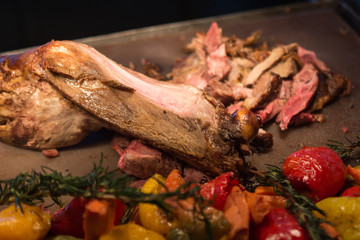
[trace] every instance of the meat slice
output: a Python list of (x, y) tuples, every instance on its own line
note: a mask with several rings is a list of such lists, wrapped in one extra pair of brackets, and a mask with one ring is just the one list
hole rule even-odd
[(269, 56), (263, 61), (255, 66), (252, 70), (247, 76), (245, 80), (242, 82), (244, 86), (254, 85), (255, 83), (265, 71), (272, 67), (276, 63), (279, 61), (284, 54), (288, 53), (288, 51), (292, 49), (297, 45), (291, 44), (293, 45), (285, 46), (280, 46), (272, 50)]
[(220, 101), (226, 105), (233, 100), (233, 93), (229, 85), (221, 80), (228, 74), (231, 69), (228, 56), (226, 55), (225, 44), (222, 40), (221, 31), (216, 22), (213, 22), (210, 27), (206, 35), (200, 34), (191, 42), (191, 51), (196, 51), (186, 58), (176, 62), (172, 72), (173, 82), (178, 83), (185, 83), (205, 91), (209, 95)]
[(290, 122), (293, 117), (298, 114), (306, 108), (311, 100), (315, 93), (317, 88), (318, 82), (317, 70), (313, 66), (312, 64), (305, 64), (301, 71), (296, 75), (294, 76), (294, 80), (292, 92), (293, 92), (291, 98), (288, 100), (276, 119), (276, 121), (280, 123), (279, 125), (282, 130), (286, 130)]
[[(122, 152), (118, 163), (118, 167), (123, 171), (128, 174), (135, 176), (142, 179), (146, 179), (150, 177), (155, 173), (160, 174), (165, 177), (174, 169), (178, 169), (186, 181), (187, 182), (198, 182), (210, 180), (208, 176), (199, 170), (187, 165), (164, 153), (159, 150), (146, 145), (142, 143), (138, 140), (132, 140), (128, 146)], [(116, 136), (112, 142), (119, 142), (123, 143), (123, 137)]]
[(119, 160), (118, 164), (118, 168), (131, 175), (141, 178), (147, 178), (151, 177), (154, 173), (158, 173), (166, 177), (173, 169), (181, 169), (181, 163), (163, 154), (159, 151), (153, 148), (149, 147), (137, 140), (132, 140), (129, 145), (122, 153)]
[(310, 63), (308, 64), (312, 64), (317, 67), (320, 71), (325, 72), (331, 71), (326, 67), (325, 63), (318, 59), (313, 51), (310, 51), (305, 49), (298, 45), (297, 52), (303, 64)]
[(351, 89), (351, 83), (349, 79), (340, 74), (333, 72), (327, 72), (319, 74), (319, 82), (317, 90), (313, 101), (308, 111), (312, 112), (320, 110), (324, 107), (324, 105), (330, 102), (340, 96), (349, 94)]
[(251, 59), (236, 57), (232, 59), (231, 60), (231, 64), (230, 62), (231, 69), (229, 73), (228, 80), (229, 83), (233, 85), (237, 84), (235, 83), (240, 83), (248, 74), (251, 70), (256, 64), (255, 62), (250, 60)]
[(118, 153), (121, 156), (128, 146), (130, 145), (131, 139), (127, 137), (122, 136), (118, 134), (115, 134), (112, 139), (111, 141), (111, 145), (112, 149)]
[(282, 79), (277, 75), (270, 72), (268, 72), (263, 74), (257, 82), (253, 89), (252, 93), (252, 97), (249, 97), (245, 99), (243, 106), (247, 109), (259, 109), (263, 108), (270, 102), (276, 98), (277, 98), (279, 93), (282, 81)]
[(298, 72), (298, 68), (296, 62), (292, 57), (288, 57), (285, 61), (281, 62), (274, 67), (270, 70), (271, 72), (278, 75), (282, 78), (288, 78), (293, 76)]
[(263, 124), (269, 121), (274, 118), (277, 114), (279, 114), (285, 105), (286, 104), (286, 100), (285, 99), (277, 98), (266, 105), (264, 109), (259, 109), (261, 110), (256, 111), (257, 116), (259, 116)]
[[(237, 162), (242, 159), (237, 150), (238, 142), (246, 142), (246, 139), (242, 138), (238, 120), (232, 119), (223, 106), (204, 94), (201, 90), (191, 86), (158, 81), (119, 65), (98, 52), (94, 49), (86, 45), (69, 41), (53, 41), (29, 52), (15, 57), (17, 61), (23, 63), (29, 71), (27, 78), (32, 83), (38, 81), (44, 84), (57, 94), (58, 98), (74, 107), (69, 110), (80, 112), (86, 116), (94, 116), (102, 122), (95, 127), (105, 126), (125, 136), (130, 136), (143, 141), (170, 154), (207, 173), (215, 175), (225, 171), (237, 171)], [(64, 114), (58, 111), (57, 116)], [(79, 110), (78, 106), (87, 111)], [(58, 91), (54, 90), (54, 86)]]

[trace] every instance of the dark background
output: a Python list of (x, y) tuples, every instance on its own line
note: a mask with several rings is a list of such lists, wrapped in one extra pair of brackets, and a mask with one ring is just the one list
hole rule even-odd
[(66, 0), (62, 1), (36, 0), (11, 0), (6, 1), (2, 1), (0, 7), (1, 26), (0, 31), (0, 52), (23, 48), (43, 44), (53, 39), (58, 40), (74, 39), (137, 28), (160, 24), (220, 15), (248, 10), (307, 1), (299, 0), (199, 0), (194, 1), (186, 0), (161, 0), (157, 1), (137, 0), (116, 1), (112, 0)]

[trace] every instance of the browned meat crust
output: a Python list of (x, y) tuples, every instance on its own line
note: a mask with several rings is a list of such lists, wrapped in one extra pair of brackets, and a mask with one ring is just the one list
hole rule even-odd
[(0, 58), (0, 140), (7, 143), (22, 147), (34, 149), (47, 149), (58, 148), (73, 145), (80, 142), (83, 138), (91, 132), (99, 130), (103, 124), (95, 118), (65, 98), (47, 82), (34, 73), (36, 66), (34, 63), (38, 57), (39, 52), (33, 51), (18, 55)]

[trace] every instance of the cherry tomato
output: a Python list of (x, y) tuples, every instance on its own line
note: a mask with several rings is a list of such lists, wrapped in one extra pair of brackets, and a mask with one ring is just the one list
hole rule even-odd
[(344, 185), (346, 176), (346, 168), (340, 157), (331, 149), (323, 147), (305, 147), (300, 150), (291, 154), (286, 158), (282, 167), (282, 171), (292, 184), (294, 188), (301, 192), (308, 194), (313, 200), (317, 201), (334, 195), (340, 191)]
[(360, 197), (360, 186), (355, 186), (351, 187), (345, 190), (341, 195), (341, 196), (354, 197)]
[(307, 233), (305, 229), (299, 225), (294, 215), (290, 214), (286, 209), (280, 209), (274, 208), (267, 214), (262, 222), (254, 227), (252, 233), (255, 237), (251, 239), (260, 240), (266, 240), (270, 239), (283, 240), (289, 240), (287, 239), (296, 240), (311, 240)]
[(88, 200), (81, 197), (76, 197), (71, 200), (69, 204), (60, 209), (54, 213), (51, 228), (52, 233), (56, 235), (69, 235), (80, 238), (84, 238), (84, 231), (82, 225), (82, 216), (85, 211), (85, 206)]
[(202, 185), (201, 186), (200, 194), (203, 197), (207, 200), (213, 200), (214, 202), (214, 207), (219, 210), (223, 210), (226, 200), (227, 197), (231, 190), (233, 186), (239, 185), (239, 182), (235, 179), (233, 179), (235, 173), (231, 172), (227, 172), (220, 175), (214, 179)]

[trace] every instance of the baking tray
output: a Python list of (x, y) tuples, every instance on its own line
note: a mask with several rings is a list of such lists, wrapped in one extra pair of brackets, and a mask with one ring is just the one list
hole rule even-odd
[[(132, 61), (138, 68), (143, 58), (160, 65), (165, 73), (170, 72), (175, 59), (183, 56), (182, 47), (192, 39), (197, 31), (207, 31), (212, 21), (217, 21), (225, 36), (235, 35), (241, 38), (245, 38), (256, 30), (263, 29), (263, 39), (270, 44), (281, 43), (286, 44), (296, 42), (307, 49), (314, 50), (319, 58), (325, 62), (329, 68), (343, 74), (353, 82), (352, 94), (330, 104), (322, 111), (326, 119), (325, 123), (317, 123), (287, 130), (282, 132), (277, 125), (271, 124), (265, 126), (266, 130), (272, 133), (274, 138), (274, 145), (271, 151), (265, 154), (256, 154), (249, 158), (252, 164), (260, 169), (264, 169), (264, 163), (279, 165), (288, 154), (299, 149), (303, 146), (326, 146), (328, 139), (342, 141), (346, 138), (353, 139), (360, 134), (359, 108), (360, 100), (359, 84), (360, 68), (359, 64), (360, 48), (360, 38), (338, 14), (333, 2), (323, 2), (319, 4), (299, 4), (214, 17), (145, 28), (76, 40), (90, 45), (117, 62), (127, 66)], [(111, 148), (110, 143), (112, 133), (107, 131), (100, 131), (89, 136), (81, 143), (72, 147), (60, 149), (60, 156), (50, 159), (44, 156), (38, 151), (22, 149), (0, 143), (0, 156), (1, 160), (0, 179), (7, 179), (13, 177), (19, 173), (34, 169), (39, 170), (41, 165), (65, 172), (70, 171), (74, 175), (81, 175), (87, 173), (93, 166), (93, 162), (98, 163), (103, 153), (104, 165), (115, 168), (119, 157)], [(342, 127), (348, 128), (348, 133), (342, 132)], [(10, 54), (23, 51), (19, 50), (5, 53)]]

